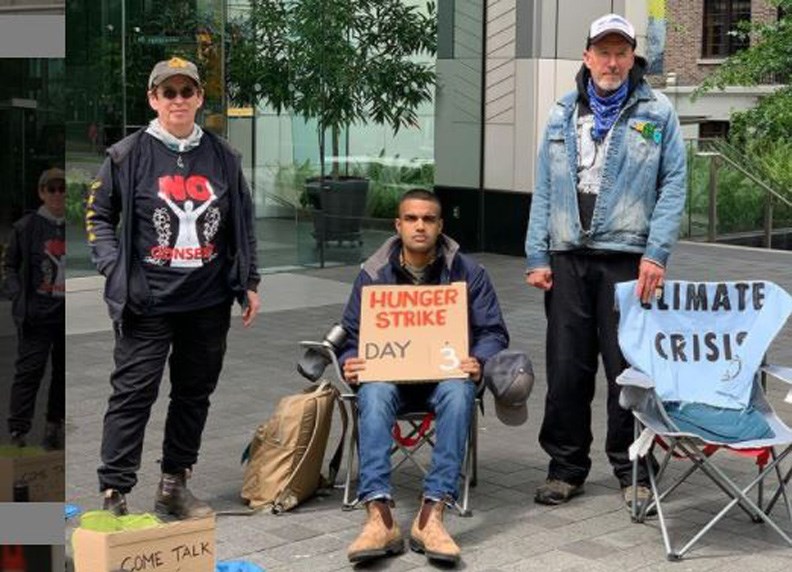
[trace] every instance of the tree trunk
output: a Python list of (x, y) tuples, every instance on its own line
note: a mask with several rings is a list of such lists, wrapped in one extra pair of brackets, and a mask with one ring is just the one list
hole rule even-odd
[(340, 130), (335, 124), (332, 128), (332, 150), (333, 156), (332, 171), (331, 175), (334, 180), (338, 180), (340, 176), (340, 164), (339, 160), (340, 148)]
[(317, 128), (318, 132), (319, 146), (319, 151), (320, 184), (320, 188), (325, 175), (325, 129), (322, 123), (320, 121)]

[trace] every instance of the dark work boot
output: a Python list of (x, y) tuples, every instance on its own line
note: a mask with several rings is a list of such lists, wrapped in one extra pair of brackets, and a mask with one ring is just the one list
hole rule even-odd
[(60, 450), (64, 449), (63, 423), (48, 421), (46, 424), (44, 436), (42, 442), (42, 448), (48, 451)]
[(128, 510), (125, 495), (117, 490), (113, 489), (108, 489), (104, 491), (103, 506), (103, 510), (109, 511), (116, 516), (124, 516), (128, 514)]
[(11, 441), (13, 446), (20, 447), (24, 447), (27, 445), (26, 438), (26, 434), (18, 431), (11, 431)]
[(535, 498), (536, 503), (548, 505), (559, 505), (565, 503), (584, 492), (584, 488), (582, 484), (578, 485), (570, 483), (557, 479), (548, 478), (545, 483), (536, 489)]
[(185, 519), (206, 517), (213, 514), (213, 509), (205, 502), (195, 497), (185, 484), (190, 475), (190, 470), (186, 469), (176, 474), (163, 473), (157, 491), (155, 507), (155, 511), (160, 514), (171, 515), (181, 520)]

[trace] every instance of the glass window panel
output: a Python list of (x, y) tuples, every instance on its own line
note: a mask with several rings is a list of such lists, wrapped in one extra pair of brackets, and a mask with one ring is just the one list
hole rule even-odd
[[(338, 129), (338, 150), (332, 147), (333, 131), (325, 130), (325, 161), (320, 160), (317, 110), (325, 111), (329, 97), (306, 119), (289, 108), (277, 113), (263, 102), (255, 107), (229, 106), (225, 99), (224, 48), (226, 22), (250, 17), (250, 6), (243, 0), (71, 0), (67, 25), (67, 51), (69, 55), (69, 103), (67, 131), (69, 173), (75, 183), (86, 185), (99, 167), (105, 148), (154, 117), (145, 100), (145, 83), (153, 63), (177, 53), (199, 63), (206, 81), (206, 100), (201, 121), (204, 127), (228, 135), (232, 144), (244, 152), (243, 166), (254, 191), (260, 259), (264, 266), (284, 267), (322, 262), (358, 262), (391, 233), (396, 199), (406, 188), (439, 184), (477, 187), (479, 178), (481, 30), (482, 0), (457, 0), (441, 3), (446, 25), (453, 27), (453, 52), (445, 55), (442, 70), (437, 69), (435, 54), (415, 52), (409, 44), (402, 50), (384, 50), (379, 60), (395, 59), (437, 70), (448, 87), (442, 107), (437, 105), (433, 83), (427, 87), (431, 97), (415, 107), (413, 121), (397, 130), (377, 123), (367, 109), (357, 120)], [(361, 222), (363, 245), (359, 240), (319, 241), (311, 207), (319, 199), (306, 185), (307, 178), (332, 171), (334, 159), (343, 175), (362, 175), (370, 181)], [(359, 34), (333, 34), (333, 7), (341, 7), (340, 24), (365, 17), (365, 3), (336, 0), (301, 0), (294, 5), (315, 6), (311, 17), (328, 19), (322, 27), (308, 30), (307, 35), (321, 33), (316, 37), (284, 36), (318, 45), (317, 58), (306, 67), (318, 82), (347, 81), (356, 73), (367, 72), (367, 67), (333, 70), (330, 64), (344, 66), (360, 57), (366, 33), (383, 29), (372, 25), (359, 28)], [(435, 178), (435, 139), (443, 139), (440, 146), (457, 159), (445, 162), (454, 181)], [(85, 253), (82, 258), (70, 256), (69, 272), (94, 273)], [(409, 6), (425, 14), (427, 0), (402, 0), (390, 7)], [(293, 65), (288, 73), (299, 73)]]
[(750, 21), (750, 0), (706, 0), (704, 4), (704, 32), (702, 40), (702, 57), (725, 57), (749, 46), (749, 39), (736, 36), (732, 32), (737, 30), (739, 22)]
[[(66, 115), (67, 169), (71, 189), (86, 185), (94, 176), (104, 158), (105, 149), (150, 121), (154, 116), (146, 97), (147, 81), (151, 68), (158, 61), (177, 54), (195, 62), (200, 69), (205, 89), (205, 102), (197, 122), (223, 136), (226, 130), (223, 56), (224, 0), (72, 0), (69, 4), (67, 27), (68, 106)], [(78, 275), (95, 273), (84, 244), (80, 212), (75, 212), (69, 221), (70, 251), (68, 274)]]

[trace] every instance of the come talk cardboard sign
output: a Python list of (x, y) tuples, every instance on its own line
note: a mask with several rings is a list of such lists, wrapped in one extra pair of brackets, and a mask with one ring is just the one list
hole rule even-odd
[(359, 374), (360, 381), (388, 381), (404, 383), (467, 377), (458, 367), (461, 360), (468, 356), (468, 312), (466, 282), (457, 282), (445, 285), (407, 286), (366, 286), (362, 289), (359, 356), (366, 360), (366, 369)]

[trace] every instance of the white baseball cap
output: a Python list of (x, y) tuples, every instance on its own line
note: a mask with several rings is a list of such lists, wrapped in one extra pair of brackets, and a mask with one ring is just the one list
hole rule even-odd
[(635, 48), (636, 44), (636, 39), (634, 26), (624, 17), (617, 14), (612, 13), (601, 17), (594, 21), (590, 27), (586, 45), (586, 49), (608, 35), (613, 34), (617, 34), (623, 37)]

